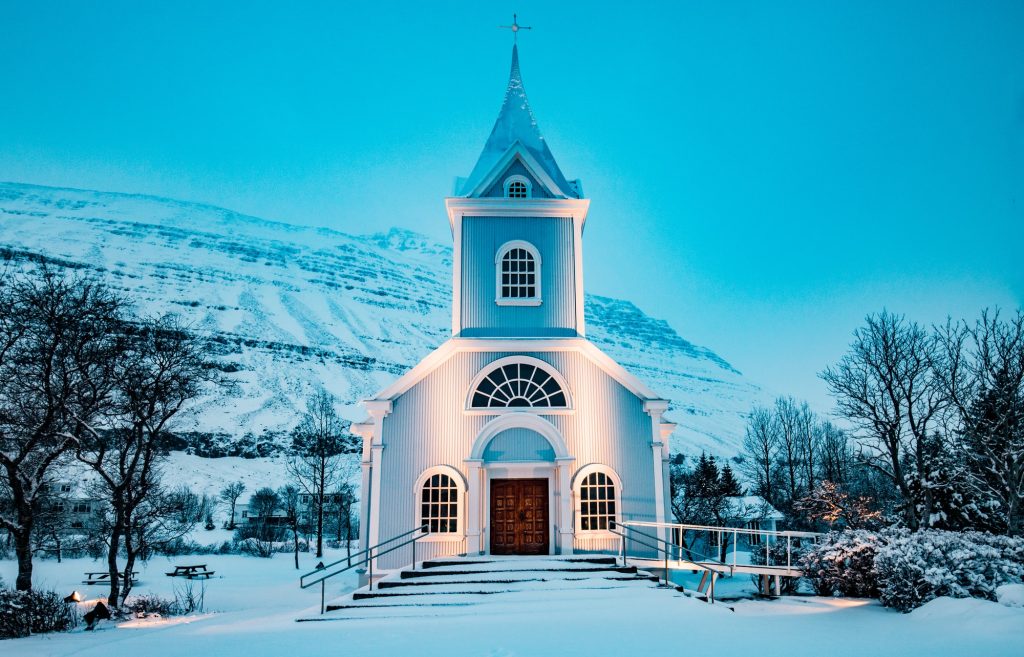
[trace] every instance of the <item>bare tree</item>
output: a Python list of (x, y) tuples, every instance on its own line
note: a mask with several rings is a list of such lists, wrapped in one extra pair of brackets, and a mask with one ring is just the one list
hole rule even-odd
[(779, 428), (774, 414), (771, 409), (755, 406), (749, 417), (743, 444), (745, 457), (741, 463), (741, 471), (753, 484), (754, 493), (760, 496), (773, 505), (778, 503), (777, 484), (777, 459), (779, 451)]
[(219, 496), (224, 503), (229, 506), (229, 522), (227, 528), (232, 530), (235, 529), (235, 511), (238, 498), (242, 495), (245, 490), (244, 482), (238, 481), (227, 485), (220, 491)]
[(106, 393), (102, 384), (92, 386), (96, 372), (105, 370), (117, 339), (122, 303), (108, 288), (92, 280), (63, 277), (45, 267), (33, 274), (0, 276), (0, 466), (4, 472), (0, 482), (0, 525), (11, 534), (18, 562), (17, 590), (32, 589), (32, 538), (37, 511), (46, 492), (48, 470), (75, 447), (81, 430), (72, 417), (91, 419), (97, 414)]
[(281, 487), (277, 492), (279, 500), (280, 508), (284, 512), (287, 524), (292, 533), (293, 541), (294, 560), (295, 568), (299, 570), (299, 514), (300, 510), (299, 505), (299, 489), (290, 483)]
[[(93, 469), (101, 482), (112, 516), (108, 540), (107, 563), (110, 574), (109, 606), (117, 606), (131, 588), (130, 572), (136, 557), (136, 533), (132, 530), (144, 520), (139, 516), (150, 503), (148, 514), (155, 513), (161, 506), (152, 504), (160, 489), (160, 462), (166, 449), (165, 443), (172, 421), (198, 393), (211, 372), (205, 361), (203, 345), (196, 337), (181, 327), (175, 317), (167, 316), (133, 328), (129, 333), (113, 373), (115, 385), (103, 423), (79, 422), (85, 431), (77, 452), (78, 459)], [(118, 555), (123, 544), (127, 559), (123, 591), (119, 580)]]
[(1001, 319), (998, 311), (991, 312), (986, 310), (975, 324), (949, 322), (937, 330), (945, 354), (943, 383), (956, 411), (959, 432), (962, 436), (968, 465), (967, 471), (972, 487), (982, 500), (977, 510), (980, 514), (998, 516), (991, 524), (995, 529), (1011, 534), (1018, 534), (1024, 509), (1024, 314), (1020, 310), (1008, 320)]
[(323, 555), (324, 520), (327, 492), (340, 483), (343, 454), (352, 450), (352, 442), (346, 434), (345, 425), (336, 414), (334, 397), (321, 388), (307, 402), (307, 408), (293, 434), (293, 453), (288, 465), (288, 473), (305, 494), (310, 495), (315, 515), (316, 555), (319, 559)]
[(850, 350), (834, 367), (827, 368), (821, 375), (836, 399), (840, 413), (857, 427), (861, 459), (893, 482), (902, 497), (905, 523), (912, 529), (928, 525), (932, 517), (932, 495), (928, 463), (929, 446), (941, 424), (942, 414), (948, 405), (948, 397), (935, 372), (942, 367), (935, 340), (920, 326), (900, 316), (883, 312), (867, 317), (865, 326), (856, 330)]

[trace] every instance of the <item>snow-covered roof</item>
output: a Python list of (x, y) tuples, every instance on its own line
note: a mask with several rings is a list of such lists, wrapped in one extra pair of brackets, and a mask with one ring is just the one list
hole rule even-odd
[(578, 186), (567, 181), (556, 162), (542, 134), (530, 108), (520, 72), (517, 47), (513, 46), (510, 76), (502, 107), (493, 129), (472, 172), (462, 185), (457, 195), (470, 195), (487, 177), (498, 174), (494, 170), (511, 150), (520, 147), (527, 152), (553, 182), (557, 188), (550, 192), (573, 198), (580, 198)]
[(757, 520), (766, 520), (770, 519), (779, 520), (784, 519), (784, 515), (776, 509), (760, 496), (753, 495), (737, 496), (726, 498), (729, 509), (729, 515), (734, 519), (746, 522)]

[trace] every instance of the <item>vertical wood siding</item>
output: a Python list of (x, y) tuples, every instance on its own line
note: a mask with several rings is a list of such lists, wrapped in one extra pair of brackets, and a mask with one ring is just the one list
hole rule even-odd
[[(546, 336), (563, 337), (576, 335), (574, 252), (572, 220), (567, 218), (493, 217), (464, 217), (462, 221), (461, 316), (463, 337), (533, 337)], [(495, 303), (496, 291), (495, 257), (499, 246), (511, 240), (524, 240), (534, 245), (541, 254), (541, 306), (501, 306)]]
[[(468, 415), (463, 411), (471, 380), (487, 364), (512, 353), (462, 353), (454, 354), (449, 360), (394, 401), (392, 413), (384, 419), (381, 482), (381, 511), (379, 536), (382, 540), (413, 528), (417, 520), (415, 480), (428, 467), (447, 464), (467, 476), (466, 459), (481, 428), (495, 416)], [(570, 415), (542, 415), (562, 432), (570, 455), (574, 456), (573, 472), (593, 462), (613, 467), (623, 483), (619, 496), (624, 520), (655, 520), (655, 511), (650, 417), (644, 412), (641, 401), (581, 354), (568, 352), (521, 352), (548, 362), (566, 377), (575, 410)], [(466, 552), (461, 536), (453, 541), (420, 543), (416, 550), (418, 559)], [(509, 431), (500, 433), (496, 451), (519, 451), (537, 446), (523, 431)], [(575, 543), (579, 549), (616, 549), (618, 543), (578, 537)], [(401, 551), (381, 558), (381, 568), (406, 566), (412, 556)], [(461, 518), (460, 534), (465, 531), (465, 517)]]

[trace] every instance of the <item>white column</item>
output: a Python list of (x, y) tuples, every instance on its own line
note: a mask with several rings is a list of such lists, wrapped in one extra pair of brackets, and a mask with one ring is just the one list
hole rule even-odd
[(482, 503), (483, 486), (482, 477), (484, 473), (481, 459), (466, 459), (468, 479), (468, 487), (466, 508), (467, 512), (467, 526), (466, 545), (467, 555), (480, 554), (484, 552), (481, 533), (483, 504)]
[[(661, 426), (661, 418), (668, 406), (668, 400), (649, 400), (644, 402), (644, 410), (651, 416), (651, 441), (656, 523), (664, 523), (666, 519), (666, 493), (664, 483), (664, 466), (666, 446), (662, 439)], [(667, 531), (656, 532), (662, 540), (668, 540)]]
[(574, 461), (574, 457), (565, 457), (556, 459), (556, 472), (558, 487), (558, 511), (559, 553), (565, 555), (570, 555), (574, 553), (574, 538), (573, 517), (571, 499), (570, 470)]
[[(392, 402), (388, 400), (375, 400), (364, 402), (373, 421), (373, 437), (370, 447), (370, 493), (368, 518), (367, 547), (374, 546), (378, 544), (382, 538), (380, 534), (380, 523), (382, 463), (382, 454), (385, 446), (383, 442), (383, 420), (392, 411)], [(373, 566), (375, 571), (379, 568), (375, 557)]]

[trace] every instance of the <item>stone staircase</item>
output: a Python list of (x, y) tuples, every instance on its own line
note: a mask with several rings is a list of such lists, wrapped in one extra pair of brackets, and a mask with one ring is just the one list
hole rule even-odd
[(454, 557), (423, 562), (416, 567), (390, 573), (375, 584), (372, 590), (364, 587), (327, 603), (325, 616), (316, 619), (366, 617), (384, 614), (388, 616), (435, 615), (445, 608), (472, 607), (500, 602), (528, 604), (540, 594), (547, 600), (553, 596), (574, 597), (594, 595), (619, 589), (657, 588), (658, 577), (632, 566), (622, 567), (614, 557), (576, 555), (571, 556), (513, 557)]

